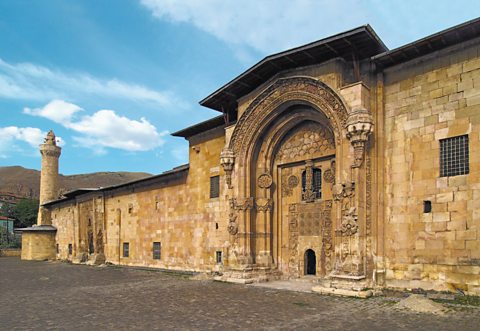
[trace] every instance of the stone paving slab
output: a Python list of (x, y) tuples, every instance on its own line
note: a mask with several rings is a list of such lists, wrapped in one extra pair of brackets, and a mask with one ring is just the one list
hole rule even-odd
[(16, 258), (0, 258), (0, 330), (225, 330), (436, 330), (479, 330), (480, 320), (480, 309), (473, 307), (453, 307), (443, 316), (416, 313), (396, 308), (394, 299), (377, 297), (368, 299), (345, 298), (210, 281), (193, 281), (184, 276), (126, 268), (99, 267), (52, 262), (22, 261)]

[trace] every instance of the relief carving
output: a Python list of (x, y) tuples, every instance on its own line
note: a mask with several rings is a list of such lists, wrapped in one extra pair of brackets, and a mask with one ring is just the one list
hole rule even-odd
[(254, 207), (254, 200), (251, 196), (247, 198), (240, 199), (236, 198), (232, 198), (229, 200), (230, 208), (234, 210), (238, 210), (245, 211)]
[(273, 205), (273, 200), (268, 198), (257, 198), (256, 201), (256, 209), (259, 211), (264, 212), (269, 211), (272, 209)]
[[(292, 77), (279, 79), (253, 100), (244, 113), (238, 121), (229, 145), (236, 155), (243, 155), (245, 151), (250, 145), (253, 138), (259, 131), (259, 127), (265, 122), (264, 119), (270, 114), (272, 110), (290, 100), (302, 100), (310, 103), (325, 112), (326, 116), (331, 119), (331, 124), (336, 137), (341, 137), (341, 131), (345, 128), (348, 115), (347, 111), (341, 100), (332, 89), (325, 84), (315, 79), (307, 77)], [(340, 140), (335, 142), (339, 144)]]
[(333, 185), (332, 190), (332, 194), (335, 201), (339, 201), (347, 198), (351, 198), (354, 196), (355, 192), (355, 183), (353, 182), (347, 182), (343, 184), (337, 184)]
[(277, 155), (277, 160), (282, 163), (289, 162), (307, 155), (322, 154), (327, 155), (335, 152), (335, 144), (333, 136), (330, 132), (330, 130), (317, 123), (309, 123), (302, 126), (293, 134), (287, 139), (280, 149)]
[(235, 160), (235, 156), (233, 151), (232, 150), (228, 148), (224, 148), (221, 153), (220, 158), (220, 162), (225, 171), (227, 187), (231, 189), (232, 187), (232, 181), (231, 183), (233, 169)]
[(326, 183), (335, 184), (335, 175), (336, 163), (334, 159), (331, 161), (331, 165), (330, 169), (326, 169), (323, 176), (324, 180)]
[(292, 277), (299, 277), (298, 250), (298, 234), (297, 211), (297, 205), (292, 203), (289, 207), (288, 221), (289, 223), (289, 263), (288, 261), (289, 268), (289, 272)]
[(367, 109), (359, 108), (361, 109), (354, 110), (349, 116), (346, 124), (347, 136), (351, 143), (354, 148), (354, 162), (352, 166), (354, 168), (359, 168), (362, 164), (365, 151), (365, 146), (368, 140), (369, 135), (373, 132), (373, 119), (370, 113)]
[(352, 206), (349, 210), (344, 212), (342, 216), (342, 221), (340, 229), (340, 232), (342, 236), (351, 236), (357, 233), (358, 229), (358, 216), (356, 212), (356, 208)]
[(302, 200), (306, 202), (311, 202), (315, 201), (316, 194), (313, 190), (313, 163), (310, 159), (306, 161), (305, 174), (305, 190), (302, 191)]
[[(281, 191), (282, 197), (284, 197), (291, 196), (293, 192), (293, 188), (297, 185), (294, 186), (290, 185), (290, 179), (292, 176), (292, 169), (290, 168), (283, 168), (282, 170), (281, 183), (282, 183), (281, 187)], [(298, 182), (298, 177), (297, 180)]]
[(227, 228), (228, 232), (232, 235), (236, 235), (238, 232), (237, 215), (235, 215), (232, 211), (229, 215), (229, 222)]
[(366, 218), (365, 225), (366, 247), (366, 257), (367, 257), (365, 261), (367, 273), (371, 269), (369, 264), (372, 253), (372, 220), (371, 216), (372, 198), (372, 183), (371, 164), (371, 160), (369, 155), (367, 152), (366, 157)]
[(298, 185), (299, 181), (298, 177), (294, 175), (292, 175), (288, 177), (288, 187), (291, 189), (295, 188)]
[(331, 214), (332, 202), (332, 200), (325, 201), (325, 206), (322, 212), (323, 223), (322, 232), (322, 240), (323, 244), (322, 247), (322, 251), (324, 258), (324, 267), (326, 274), (330, 273), (332, 269), (333, 246), (332, 231), (332, 223)]
[(272, 176), (268, 173), (264, 173), (259, 176), (257, 181), (260, 188), (264, 188), (264, 189), (268, 188), (272, 185), (273, 181)]

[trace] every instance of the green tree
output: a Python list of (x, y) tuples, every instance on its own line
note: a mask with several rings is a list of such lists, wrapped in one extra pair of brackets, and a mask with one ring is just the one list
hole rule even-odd
[(37, 222), (38, 211), (39, 207), (39, 201), (35, 199), (26, 198), (21, 200), (14, 206), (13, 211), (13, 217), (16, 221), (15, 222), (15, 227), (27, 227), (31, 226)]
[(6, 216), (4, 217), (14, 218), (13, 213), (14, 205), (10, 204), (6, 202), (3, 202), (0, 208), (0, 216)]

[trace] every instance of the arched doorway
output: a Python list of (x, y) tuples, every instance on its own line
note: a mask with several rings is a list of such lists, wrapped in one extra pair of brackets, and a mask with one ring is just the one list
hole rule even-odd
[(305, 275), (316, 275), (316, 256), (315, 252), (311, 249), (309, 249), (305, 251), (304, 258), (305, 271), (304, 272)]

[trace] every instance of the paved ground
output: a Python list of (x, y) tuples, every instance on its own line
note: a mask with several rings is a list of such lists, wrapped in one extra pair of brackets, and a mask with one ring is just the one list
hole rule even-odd
[(249, 286), (229, 284), (210, 281), (194, 281), (183, 277), (163, 273), (123, 268), (78, 266), (57, 262), (28, 262), (13, 258), (0, 258), (0, 330), (58, 329), (71, 330), (148, 330), (155, 329), (168, 330), (172, 329), (185, 330), (199, 329), (312, 330), (480, 330), (480, 309), (466, 306), (450, 307), (450, 312), (443, 316), (415, 313), (395, 308), (396, 301), (391, 298), (358, 299), (333, 297)]

